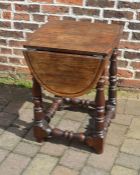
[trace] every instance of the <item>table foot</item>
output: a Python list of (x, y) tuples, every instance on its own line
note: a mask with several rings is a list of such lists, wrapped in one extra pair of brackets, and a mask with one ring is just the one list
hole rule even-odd
[(34, 126), (33, 130), (34, 132), (34, 136), (36, 139), (36, 141), (40, 143), (44, 141), (45, 139), (46, 137), (47, 139), (47, 135), (45, 131), (45, 130), (42, 129), (42, 127)]
[(104, 141), (104, 139), (102, 138), (97, 137), (93, 137), (89, 136), (91, 137), (87, 137), (86, 142), (86, 144), (90, 147), (94, 149), (95, 153), (99, 154), (103, 153)]

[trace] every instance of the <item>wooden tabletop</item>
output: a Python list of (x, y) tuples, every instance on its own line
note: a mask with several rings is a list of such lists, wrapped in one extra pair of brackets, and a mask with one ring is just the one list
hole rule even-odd
[(40, 28), (38, 29), (32, 34), (24, 45), (24, 47), (29, 48), (36, 48), (41, 50), (45, 50), (63, 52), (67, 53), (84, 54), (89, 55), (98, 54), (105, 55), (109, 54), (112, 50), (114, 48), (118, 45), (122, 31), (122, 26), (114, 24), (107, 24), (97, 23), (69, 21), (67, 20), (63, 20), (61, 21), (52, 21), (47, 23)]

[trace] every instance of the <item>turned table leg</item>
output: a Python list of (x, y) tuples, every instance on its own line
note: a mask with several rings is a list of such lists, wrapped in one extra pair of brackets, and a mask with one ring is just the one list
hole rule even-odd
[(41, 88), (39, 84), (33, 76), (33, 82), (32, 93), (33, 97), (34, 109), (34, 135), (36, 139), (38, 142), (42, 142), (43, 141), (45, 136), (45, 132), (42, 129), (43, 124), (43, 120), (45, 116), (44, 111), (43, 113), (42, 101), (42, 97)]
[(111, 104), (112, 110), (113, 111), (114, 111), (113, 119), (115, 116), (115, 110), (117, 101), (116, 100), (116, 92), (117, 76), (117, 53), (118, 55), (117, 50), (116, 48), (113, 52), (113, 53), (110, 59), (110, 63), (109, 76), (109, 85), (108, 100), (110, 106)]
[(87, 144), (95, 149), (95, 152), (99, 154), (103, 152), (104, 138), (104, 130), (105, 114), (105, 99), (104, 92), (105, 76), (105, 71), (104, 71), (97, 84), (96, 91), (95, 106), (96, 110), (95, 123), (95, 130), (93, 132), (93, 136), (89, 137), (87, 140)]
[(103, 151), (104, 133), (104, 129), (105, 113), (105, 99), (104, 92), (105, 76), (105, 71), (104, 71), (100, 79), (99, 80), (99, 81), (96, 88), (97, 89), (95, 102), (96, 106), (97, 115), (95, 117), (95, 132), (96, 136), (100, 141), (99, 145), (97, 145), (97, 149), (96, 147), (97, 152), (102, 153)]

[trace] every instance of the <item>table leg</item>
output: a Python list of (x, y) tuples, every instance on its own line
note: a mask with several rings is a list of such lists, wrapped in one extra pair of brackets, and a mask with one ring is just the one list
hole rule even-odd
[(97, 84), (96, 91), (96, 100), (95, 98), (96, 110), (97, 114), (95, 118), (95, 132), (98, 137), (103, 138), (104, 136), (104, 127), (105, 111), (105, 97), (104, 92), (105, 76), (105, 72), (103, 72), (103, 73)]
[(43, 113), (42, 98), (41, 87), (34, 77), (33, 78), (33, 84), (32, 91), (34, 106), (34, 124), (35, 122), (34, 127), (34, 135), (36, 139), (38, 142), (42, 142), (43, 141), (45, 136), (45, 132), (42, 129), (43, 124), (43, 120), (45, 116), (44, 111)]
[(96, 137), (98, 137), (100, 141), (99, 144), (98, 146), (97, 144), (97, 148), (96, 148), (98, 152), (103, 152), (104, 133), (104, 129), (105, 113), (105, 97), (104, 92), (105, 76), (105, 71), (104, 71), (97, 85), (96, 89), (97, 89), (95, 102), (96, 106), (97, 116), (96, 114), (95, 121), (95, 131)]
[(95, 125), (95, 130), (93, 132), (93, 136), (89, 137), (87, 140), (87, 144), (95, 149), (95, 152), (99, 154), (103, 152), (104, 138), (104, 130), (105, 114), (105, 99), (104, 92), (105, 76), (105, 71), (104, 71), (97, 84), (96, 91), (97, 89), (95, 103), (96, 108)]
[(108, 100), (110, 106), (111, 104), (112, 110), (113, 111), (114, 111), (113, 119), (115, 116), (116, 100), (116, 92), (117, 76), (117, 58), (118, 52), (117, 54), (117, 50), (116, 48), (113, 52), (113, 53), (110, 59), (110, 63), (109, 76), (109, 90), (108, 97), (109, 95)]

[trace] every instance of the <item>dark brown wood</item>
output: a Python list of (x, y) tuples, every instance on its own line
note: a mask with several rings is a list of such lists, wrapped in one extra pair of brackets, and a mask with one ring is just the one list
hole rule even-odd
[(109, 76), (109, 83), (110, 81), (109, 88), (108, 98), (109, 106), (110, 104), (113, 108), (114, 106), (114, 115), (113, 119), (115, 116), (116, 100), (116, 96), (117, 90), (116, 92), (117, 78), (117, 57), (118, 53), (116, 48), (115, 50), (114, 48), (113, 53), (110, 59), (110, 63)]
[(95, 86), (98, 80), (102, 70), (105, 66), (107, 61), (101, 56), (89, 56), (77, 55), (67, 54), (39, 51), (24, 51), (24, 54), (29, 67), (32, 73), (40, 84), (46, 89), (50, 92), (56, 95), (68, 97), (73, 97), (85, 94), (88, 91)]
[(92, 106), (90, 107), (95, 107), (95, 102), (90, 100), (75, 98), (63, 98), (64, 102), (69, 104), (78, 105), (82, 107), (87, 107)]
[(90, 136), (86, 138), (86, 141), (85, 141), (88, 146), (94, 149), (95, 153), (99, 154), (103, 153), (104, 139), (102, 138)]
[[(38, 142), (40, 142), (51, 137), (63, 137), (69, 140), (74, 139), (85, 143), (92, 148), (99, 154), (103, 152), (103, 147), (106, 134), (112, 118), (115, 116), (116, 104), (116, 82), (117, 66), (116, 62), (117, 52), (117, 48), (122, 30), (121, 26), (110, 24), (95, 24), (87, 22), (59, 21), (54, 21), (45, 25), (32, 34), (29, 40), (28, 40), (24, 46), (28, 49), (24, 53), (27, 63), (33, 76), (33, 90), (32, 88), (34, 107), (34, 116), (35, 120), (34, 125), (34, 134)], [(64, 131), (58, 128), (52, 128), (49, 124), (56, 111), (63, 107), (63, 104), (74, 106), (83, 107), (94, 114), (95, 114), (91, 119), (94, 124), (90, 131), (85, 133), (75, 133), (72, 131)], [(50, 92), (54, 94), (56, 97), (52, 104), (45, 115), (43, 110), (41, 90), (41, 85)], [(84, 94), (96, 85), (96, 96), (95, 101), (74, 98)], [(104, 78), (106, 65), (109, 63), (110, 58), (109, 79), (108, 99), (105, 102), (104, 91), (105, 76)]]
[(42, 97), (40, 84), (38, 83), (34, 77), (33, 78), (33, 85), (32, 92), (33, 96), (34, 108), (34, 124), (35, 122), (34, 131), (34, 135), (36, 139), (38, 142), (42, 142), (44, 137), (45, 133), (41, 128), (43, 124), (41, 122), (44, 118), (45, 117), (45, 113), (43, 112), (42, 101)]
[[(69, 140), (73, 140), (74, 139), (81, 142), (84, 142), (89, 146), (93, 148), (95, 152), (99, 154), (103, 152), (103, 148), (105, 135), (107, 133), (107, 129), (110, 123), (112, 116), (115, 113), (112, 113), (112, 106), (110, 106), (110, 110), (108, 107), (108, 111), (109, 110), (104, 117), (105, 118), (101, 120), (101, 117), (103, 113), (98, 107), (98, 105), (96, 105), (97, 107), (97, 114), (99, 115), (95, 115), (93, 119), (95, 118), (96, 122), (95, 126), (94, 127), (93, 134), (89, 135), (85, 135), (84, 133), (75, 133), (72, 131), (64, 131), (58, 128), (56, 128), (52, 129), (49, 125), (47, 121), (46, 125), (44, 119), (40, 120), (36, 120), (34, 127), (34, 132), (37, 139), (37, 141), (41, 142), (47, 138), (54, 137), (62, 137)], [(102, 82), (103, 77), (102, 77), (99, 82), (97, 88), (98, 86), (97, 91), (103, 91), (100, 89), (102, 85), (103, 87), (103, 80)], [(102, 123), (101, 126), (99, 121), (101, 121), (102, 122), (104, 119), (104, 128), (102, 128)], [(100, 97), (101, 96), (103, 95), (102, 93), (104, 92), (98, 92)], [(52, 106), (56, 106), (54, 105), (53, 104), (58, 100), (58, 96), (55, 102), (55, 99), (52, 105)], [(97, 99), (96, 104), (99, 104)], [(108, 105), (106, 102), (106, 106)], [(70, 98), (69, 100), (71, 100)]]
[(41, 127), (34, 125), (33, 132), (34, 130), (34, 136), (36, 139), (36, 141), (40, 143), (44, 141), (45, 139), (46, 137), (47, 139), (47, 135), (45, 130)]
[(83, 133), (75, 133), (72, 131), (63, 131), (57, 128), (54, 128), (52, 131), (52, 135), (55, 136), (59, 137), (63, 137), (70, 140), (74, 139), (78, 140), (82, 142), (84, 142), (86, 137), (85, 136)]
[(33, 76), (33, 86), (32, 90), (33, 98), (34, 106), (35, 120), (40, 120), (44, 118), (44, 114), (42, 104), (42, 99), (41, 88), (39, 84)]
[(102, 76), (100, 78), (97, 84), (96, 90), (97, 89), (95, 102), (96, 108), (95, 125), (95, 127), (93, 131), (93, 136), (89, 136), (86, 141), (86, 142), (89, 146), (94, 148), (97, 154), (98, 153), (102, 153), (103, 151), (104, 138), (105, 134), (104, 132), (105, 120), (105, 100), (104, 91), (105, 75), (105, 71), (103, 70)]
[(47, 112), (45, 116), (45, 120), (49, 123), (51, 119), (55, 113), (59, 108), (62, 103), (63, 103), (63, 99), (61, 98), (56, 98), (49, 109), (48, 108)]
[(97, 114), (95, 118), (95, 134), (97, 137), (104, 138), (104, 129), (105, 113), (105, 99), (104, 92), (105, 76), (105, 71), (103, 70), (102, 76), (100, 78), (99, 82), (97, 84), (97, 88), (96, 86), (97, 91), (96, 93), (96, 97), (95, 101)]
[(112, 48), (115, 48), (118, 44), (120, 35), (122, 32), (122, 26), (121, 26), (114, 24), (101, 24), (78, 21), (78, 22), (74, 21), (70, 21), (64, 20), (62, 21), (52, 21), (46, 24), (31, 35), (27, 42), (24, 45), (24, 47), (29, 48), (34, 48), (42, 50), (54, 51), (56, 52), (71, 53), (80, 54), (91, 55), (96, 54), (107, 55), (112, 52)]

